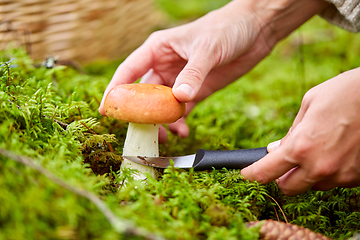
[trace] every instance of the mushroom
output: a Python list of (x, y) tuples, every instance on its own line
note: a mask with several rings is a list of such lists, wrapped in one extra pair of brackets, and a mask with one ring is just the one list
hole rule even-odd
[[(185, 104), (178, 101), (174, 96), (171, 88), (161, 85), (138, 83), (133, 84), (122, 84), (117, 86), (110, 90), (106, 97), (104, 104), (105, 112), (106, 116), (124, 121), (129, 122), (128, 128), (123, 150), (123, 156), (152, 157), (159, 157), (158, 136), (159, 128), (160, 124), (168, 124), (174, 122), (183, 116), (185, 112)], [(140, 174), (136, 176), (137, 179), (146, 179), (145, 174), (141, 174), (147, 172), (156, 178), (156, 172), (154, 168), (138, 164), (124, 158), (121, 168), (125, 167), (138, 170)]]

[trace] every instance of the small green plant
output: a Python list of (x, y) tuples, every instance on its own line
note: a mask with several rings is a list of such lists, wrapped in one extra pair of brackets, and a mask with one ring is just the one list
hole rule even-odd
[[(91, 74), (81, 74), (65, 66), (58, 66), (52, 69), (34, 67), (32, 60), (20, 49), (10, 49), (0, 54), (0, 239), (231, 239), (258, 239), (257, 229), (246, 229), (246, 221), (273, 219), (298, 224), (336, 239), (347, 239), (360, 230), (360, 188), (345, 189), (339, 188), (324, 192), (309, 191), (294, 197), (283, 196), (274, 182), (265, 186), (258, 183), (245, 181), (238, 170), (218, 170), (198, 172), (176, 169), (172, 167), (165, 169), (160, 179), (156, 180), (148, 176), (148, 182), (144, 184), (131, 178), (133, 172), (125, 170), (118, 174), (127, 124), (101, 116), (97, 110), (114, 65), (107, 70), (102, 67), (91, 67)], [(171, 156), (193, 154), (198, 147), (211, 150), (260, 147), (285, 135), (298, 110), (304, 91), (312, 86), (360, 63), (357, 57), (360, 53), (359, 37), (315, 21), (316, 26), (330, 32), (344, 48), (340, 51), (338, 47), (339, 43), (325, 42), (303, 45), (301, 54), (295, 44), (296, 34), (300, 34), (306, 39), (312, 30), (306, 26), (277, 48), (271, 56), (246, 76), (200, 103), (187, 119), (191, 132), (190, 137), (184, 140), (169, 134), (169, 141), (160, 148), (160, 156)], [(305, 61), (299, 62), (299, 53)], [(283, 68), (274, 68), (274, 62)]]

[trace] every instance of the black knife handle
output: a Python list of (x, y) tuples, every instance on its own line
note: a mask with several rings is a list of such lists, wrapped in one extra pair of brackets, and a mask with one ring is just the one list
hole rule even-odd
[(268, 152), (266, 147), (259, 148), (248, 149), (234, 150), (225, 150), (211, 151), (207, 150), (199, 149), (196, 154), (194, 164), (193, 163), (194, 170), (200, 171), (201, 170), (212, 170), (213, 168), (218, 169), (226, 168), (229, 169), (241, 169), (246, 167), (257, 161), (265, 156)]

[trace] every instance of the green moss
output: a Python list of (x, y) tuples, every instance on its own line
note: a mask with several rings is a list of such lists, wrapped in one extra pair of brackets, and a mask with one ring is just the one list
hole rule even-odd
[(156, 2), (161, 9), (165, 12), (172, 18), (176, 20), (185, 20), (194, 19), (206, 14), (210, 11), (221, 7), (230, 1), (228, 0), (198, 0), (194, 1), (188, 0), (178, 1), (170, 0), (156, 0)]
[[(97, 111), (104, 90), (117, 64), (109, 64), (109, 69), (104, 69), (107, 64), (93, 65), (89, 74), (82, 74), (65, 66), (59, 66), (52, 69), (36, 68), (30, 58), (19, 48), (0, 53), (0, 147), (19, 155), (26, 156), (69, 185), (95, 195), (109, 207), (110, 211), (125, 227), (130, 220), (136, 227), (121, 228), (109, 220), (101, 209), (88, 197), (55, 182), (41, 171), (14, 161), (8, 157), (0, 157), (0, 239), (142, 239), (148, 234), (140, 234), (145, 228), (156, 235), (153, 239), (163, 236), (168, 239), (257, 239), (256, 229), (248, 230), (244, 222), (266, 219), (280, 219), (304, 226), (337, 239), (347, 239), (357, 232), (360, 224), (360, 188), (347, 189), (339, 188), (325, 192), (308, 192), (295, 197), (285, 197), (273, 182), (267, 186), (242, 180), (239, 170), (224, 170), (196, 172), (168, 168), (158, 181), (149, 177), (147, 184), (132, 180), (130, 172), (125, 171), (120, 175), (118, 171), (127, 124), (103, 117)], [(302, 96), (309, 88), (345, 70), (358, 66), (359, 36), (347, 33), (315, 19), (275, 49), (274, 53), (246, 76), (200, 103), (189, 116), (187, 121), (191, 130), (190, 138), (183, 139), (170, 135), (168, 143), (160, 147), (161, 156), (181, 155), (193, 153), (199, 148), (214, 150), (259, 147), (284, 136), (298, 111)], [(331, 40), (321, 41), (312, 39), (313, 25), (329, 34)], [(296, 41), (300, 35), (309, 43), (296, 45)]]

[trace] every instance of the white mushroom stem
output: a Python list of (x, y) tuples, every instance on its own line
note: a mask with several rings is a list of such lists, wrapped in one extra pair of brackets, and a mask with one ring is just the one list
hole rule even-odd
[[(123, 156), (131, 156), (154, 157), (158, 157), (159, 155), (158, 140), (159, 124), (145, 124), (129, 123), (126, 137), (123, 150)], [(139, 179), (146, 179), (145, 174), (140, 174), (146, 172), (151, 174), (152, 177), (156, 178), (156, 170), (152, 167), (147, 166), (135, 163), (131, 161), (124, 158), (122, 165), (122, 167), (125, 167), (138, 170), (139, 174), (133, 177)]]

